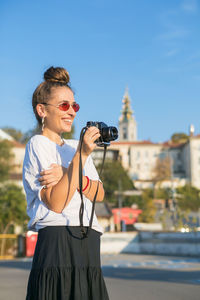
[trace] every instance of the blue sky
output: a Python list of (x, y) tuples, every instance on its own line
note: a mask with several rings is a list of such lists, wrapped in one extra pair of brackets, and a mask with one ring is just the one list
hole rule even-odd
[(1, 39), (0, 56), (0, 80), (1, 84), (0, 109), (0, 127), (8, 126), (25, 131), (33, 128), (36, 123), (32, 112), (31, 101), (32, 94), (35, 88), (42, 80), (44, 71), (52, 65), (65, 67), (70, 73), (72, 87), (75, 91), (76, 101), (82, 106), (75, 120), (76, 135), (78, 139), (80, 130), (88, 120), (103, 121), (109, 125), (117, 126), (122, 104), (122, 98), (127, 85), (138, 125), (138, 140), (150, 139), (155, 142), (164, 141), (170, 138), (171, 134), (175, 132), (188, 132), (189, 124), (194, 123), (196, 133), (200, 133), (200, 0), (126, 0), (122, 1), (114, 0), (56, 0), (31, 1), (23, 0), (0, 0), (0, 35)]

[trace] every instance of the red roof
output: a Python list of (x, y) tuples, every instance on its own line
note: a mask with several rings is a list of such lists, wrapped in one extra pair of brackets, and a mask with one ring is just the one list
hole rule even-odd
[(148, 140), (143, 140), (145, 141), (121, 141), (111, 142), (111, 144), (116, 145), (162, 145), (162, 143), (154, 143)]
[(165, 147), (174, 148), (178, 148), (184, 146), (187, 142), (178, 143), (174, 143), (170, 141), (167, 141), (163, 143), (164, 148)]
[[(154, 143), (150, 141), (146, 140), (142, 141), (131, 141), (133, 142), (125, 141), (121, 141), (111, 142), (111, 145), (149, 145), (147, 146), (152, 145), (152, 146), (156, 145), (166, 147), (172, 148), (176, 148), (184, 146), (186, 143), (187, 142), (181, 143), (173, 143), (172, 141), (168, 141), (161, 143)], [(200, 139), (200, 134), (199, 137)]]
[(20, 148), (24, 148), (27, 146), (24, 144), (22, 144), (16, 141), (11, 141), (11, 145), (12, 143), (13, 147)]

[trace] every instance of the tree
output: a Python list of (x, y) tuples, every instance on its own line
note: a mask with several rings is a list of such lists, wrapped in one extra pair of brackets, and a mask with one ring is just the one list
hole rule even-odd
[(172, 197), (172, 190), (168, 187), (166, 188), (158, 188), (155, 192), (156, 199), (164, 199), (165, 201), (165, 208), (169, 209), (169, 199), (173, 198)]
[(0, 182), (7, 180), (9, 178), (10, 170), (11, 172), (12, 162), (13, 155), (12, 152), (12, 145), (9, 141), (5, 140), (1, 141), (0, 142)]
[(153, 170), (154, 175), (153, 177), (153, 181), (156, 182), (161, 182), (165, 180), (169, 180), (171, 177), (171, 162), (169, 156), (167, 156), (162, 159), (161, 158), (157, 158), (155, 166)]
[(40, 134), (41, 133), (41, 129), (39, 125), (36, 125), (34, 128), (24, 133), (24, 134), (21, 140), (22, 143), (25, 144), (28, 142), (31, 137), (37, 134)]
[[(23, 225), (26, 220), (27, 222), (26, 205), (25, 196), (21, 188), (13, 184), (5, 184), (0, 187), (0, 232), (4, 234), (8, 233), (12, 227), (12, 226), (17, 225)], [(1, 245), (1, 255), (5, 254), (4, 253), (5, 243), (5, 239), (3, 239)]]
[(200, 190), (190, 185), (185, 185), (185, 186), (177, 188), (176, 191), (177, 195), (176, 196), (177, 203), (180, 209), (184, 211), (194, 211), (192, 212), (198, 211), (198, 210), (200, 207)]
[[(108, 201), (114, 203), (117, 207), (117, 198), (114, 194), (115, 191), (119, 190), (119, 181), (121, 181), (121, 191), (134, 189), (134, 186), (132, 181), (129, 176), (128, 172), (124, 169), (119, 161), (106, 161), (104, 165), (103, 171), (101, 176), (101, 180), (103, 181), (105, 193), (105, 196)], [(98, 167), (97, 165), (98, 172), (100, 169), (101, 165), (100, 165)]]
[(183, 133), (174, 133), (171, 137), (171, 141), (174, 143), (186, 143), (188, 141), (189, 137), (187, 134)]
[(16, 141), (21, 142), (22, 136), (23, 138), (23, 133), (21, 131), (11, 127), (4, 127), (3, 130), (4, 131), (14, 138)]
[(138, 205), (138, 208), (142, 209), (142, 213), (140, 214), (138, 218), (138, 222), (141, 222), (150, 223), (155, 221), (156, 209), (156, 208), (153, 202), (153, 190), (151, 189), (147, 189), (143, 191), (142, 196), (138, 196), (137, 201), (134, 202)]

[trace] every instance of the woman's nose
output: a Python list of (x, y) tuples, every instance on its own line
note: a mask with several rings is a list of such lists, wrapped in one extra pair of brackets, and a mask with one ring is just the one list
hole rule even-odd
[(73, 108), (71, 104), (67, 112), (67, 113), (73, 116), (77, 114), (76, 113)]

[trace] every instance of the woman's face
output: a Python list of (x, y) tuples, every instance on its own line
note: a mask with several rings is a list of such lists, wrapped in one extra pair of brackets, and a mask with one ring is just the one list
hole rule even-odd
[[(73, 92), (67, 87), (58, 87), (52, 89), (50, 96), (48, 100), (47, 105), (45, 105), (45, 127), (59, 134), (63, 132), (70, 132), (74, 118), (75, 118), (76, 114), (72, 106), (75, 101)], [(71, 105), (67, 111), (63, 111), (58, 108), (59, 105), (66, 101)]]

